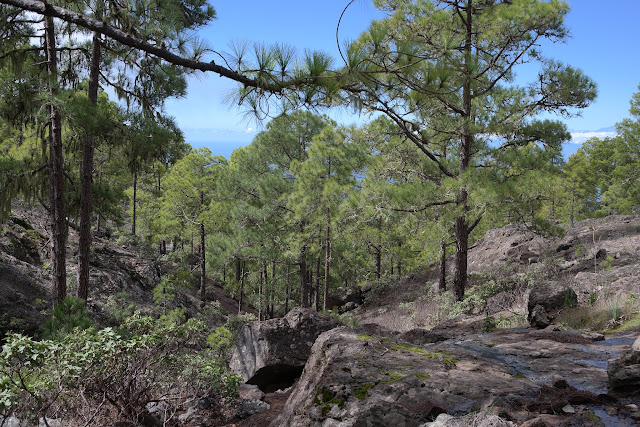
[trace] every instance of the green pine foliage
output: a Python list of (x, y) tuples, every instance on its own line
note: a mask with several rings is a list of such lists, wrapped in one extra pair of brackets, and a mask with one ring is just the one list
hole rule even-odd
[(43, 337), (46, 339), (62, 339), (67, 335), (77, 330), (84, 330), (96, 327), (86, 308), (84, 300), (68, 296), (55, 305), (48, 320), (43, 324)]

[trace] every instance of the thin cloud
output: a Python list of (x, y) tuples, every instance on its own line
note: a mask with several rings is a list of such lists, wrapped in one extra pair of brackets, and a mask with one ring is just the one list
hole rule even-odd
[(581, 144), (589, 139), (593, 138), (597, 138), (601, 139), (609, 137), (614, 137), (618, 134), (614, 131), (586, 131), (582, 132), (571, 132), (571, 138), (570, 143), (575, 144)]

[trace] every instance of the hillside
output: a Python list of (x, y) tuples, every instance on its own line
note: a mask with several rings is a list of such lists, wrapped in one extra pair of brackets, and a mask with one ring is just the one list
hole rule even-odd
[[(0, 230), (0, 331), (1, 336), (8, 330), (21, 331), (36, 335), (47, 317), (46, 313), (51, 307), (51, 288), (49, 252), (46, 217), (44, 209), (25, 206), (16, 206), (8, 220)], [(163, 276), (182, 271), (183, 267), (167, 258), (161, 259), (135, 240), (128, 237), (106, 236), (101, 237), (94, 236), (91, 264), (90, 289), (87, 307), (99, 326), (114, 325), (122, 315), (138, 310), (144, 313), (159, 313), (160, 309), (154, 302), (153, 292)], [(199, 310), (200, 302), (197, 296), (197, 277), (192, 277), (193, 286), (186, 286), (175, 291), (175, 295), (164, 308), (169, 309), (180, 307), (185, 308), (188, 316), (194, 316)], [(67, 281), (69, 294), (74, 296), (77, 285), (77, 233), (70, 227), (67, 249)], [(229, 297), (218, 282), (209, 281), (207, 301), (218, 301), (223, 315), (237, 314), (237, 301)]]
[[(527, 303), (531, 289), (541, 284), (556, 284), (570, 286), (577, 294), (578, 306), (561, 313), (557, 321), (576, 328), (586, 327), (601, 329), (614, 326), (632, 318), (637, 319), (640, 306), (638, 299), (640, 289), (637, 279), (640, 275), (640, 216), (611, 216), (603, 218), (582, 221), (567, 230), (564, 236), (559, 238), (544, 238), (515, 225), (491, 230), (470, 249), (469, 257), (470, 288), (463, 303), (454, 304), (449, 296), (438, 292), (437, 266), (394, 280), (378, 283), (365, 289), (365, 304), (352, 313), (360, 323), (375, 323), (400, 333), (416, 328), (441, 328), (451, 324), (451, 319), (459, 315), (456, 322), (475, 326), (471, 328), (479, 332), (485, 317), (491, 316), (499, 327), (515, 327), (527, 325)], [(448, 278), (453, 274), (450, 268)]]

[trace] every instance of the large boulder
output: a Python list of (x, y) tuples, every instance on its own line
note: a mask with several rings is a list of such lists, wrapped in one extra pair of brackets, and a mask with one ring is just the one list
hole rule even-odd
[(552, 282), (535, 286), (530, 292), (528, 302), (528, 320), (531, 321), (534, 313), (534, 309), (539, 306), (538, 310), (544, 309), (544, 311), (552, 320), (558, 312), (567, 307), (575, 306), (577, 303), (577, 296), (574, 290), (566, 285), (562, 285), (557, 283)]
[(610, 386), (615, 389), (640, 387), (640, 337), (638, 337), (630, 348), (622, 353), (619, 358), (609, 360), (607, 372)]
[(338, 328), (322, 334), (312, 348), (312, 353), (301, 377), (295, 385), (283, 410), (270, 426), (313, 426), (419, 426), (443, 413), (463, 414), (488, 408), (496, 403), (496, 395), (521, 395), (534, 386), (526, 379), (512, 376), (510, 367), (482, 358), (463, 349), (444, 343), (418, 346), (399, 341), (359, 334), (346, 328)]
[(311, 348), (319, 335), (324, 332), (341, 325), (335, 318), (319, 314), (311, 309), (296, 308), (289, 312), (285, 317), (261, 322), (252, 322), (244, 326), (239, 335), (237, 345), (230, 362), (230, 368), (248, 383), (257, 385), (262, 391), (267, 392), (288, 387), (299, 377), (311, 352)]
[(362, 289), (357, 286), (352, 287), (339, 287), (329, 296), (327, 308), (331, 309), (338, 307), (339, 312), (343, 313), (354, 309), (363, 304), (364, 300)]

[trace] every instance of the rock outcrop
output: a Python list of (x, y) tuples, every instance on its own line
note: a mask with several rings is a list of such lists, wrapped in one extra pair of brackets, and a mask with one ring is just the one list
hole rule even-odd
[(543, 328), (549, 325), (551, 321), (559, 311), (565, 308), (577, 305), (577, 296), (574, 290), (567, 286), (551, 282), (538, 285), (532, 288), (529, 294), (528, 303), (528, 319), (534, 327)]
[(311, 309), (296, 308), (288, 313), (285, 317), (261, 322), (252, 322), (244, 326), (239, 335), (237, 346), (231, 358), (230, 365), (232, 370), (242, 376), (247, 383), (256, 385), (266, 392), (289, 387), (300, 375), (311, 353), (311, 349), (316, 339), (321, 333), (340, 326), (339, 322), (333, 318), (319, 314)]
[(314, 345), (311, 356), (283, 411), (270, 426), (302, 426), (315, 425), (338, 426), (371, 425), (416, 426), (433, 419), (441, 413), (466, 413), (482, 409), (494, 404), (497, 393), (520, 395), (527, 393), (532, 385), (528, 380), (511, 376), (509, 367), (487, 359), (480, 358), (463, 349), (442, 343), (424, 347), (357, 334), (345, 328), (339, 328), (322, 334)]
[(638, 337), (629, 349), (622, 353), (619, 358), (609, 360), (607, 372), (610, 384), (612, 388), (617, 389), (630, 388), (634, 387), (636, 388), (640, 387), (640, 337)]
[[(270, 426), (407, 426), (472, 425), (466, 414), (480, 412), (473, 422), (504, 426), (528, 422), (529, 426), (546, 425), (598, 425), (588, 406), (604, 409), (611, 405), (623, 408), (626, 401), (615, 403), (616, 399), (606, 394), (608, 389), (607, 376), (602, 364), (608, 354), (618, 354), (629, 338), (619, 338), (611, 344), (599, 344), (573, 331), (524, 331), (471, 335), (433, 344), (413, 345), (395, 338), (363, 335), (343, 327), (324, 332), (316, 341), (302, 376), (295, 385), (285, 406)], [(622, 409), (612, 421), (626, 422), (628, 414)], [(445, 413), (456, 417), (438, 416)]]

